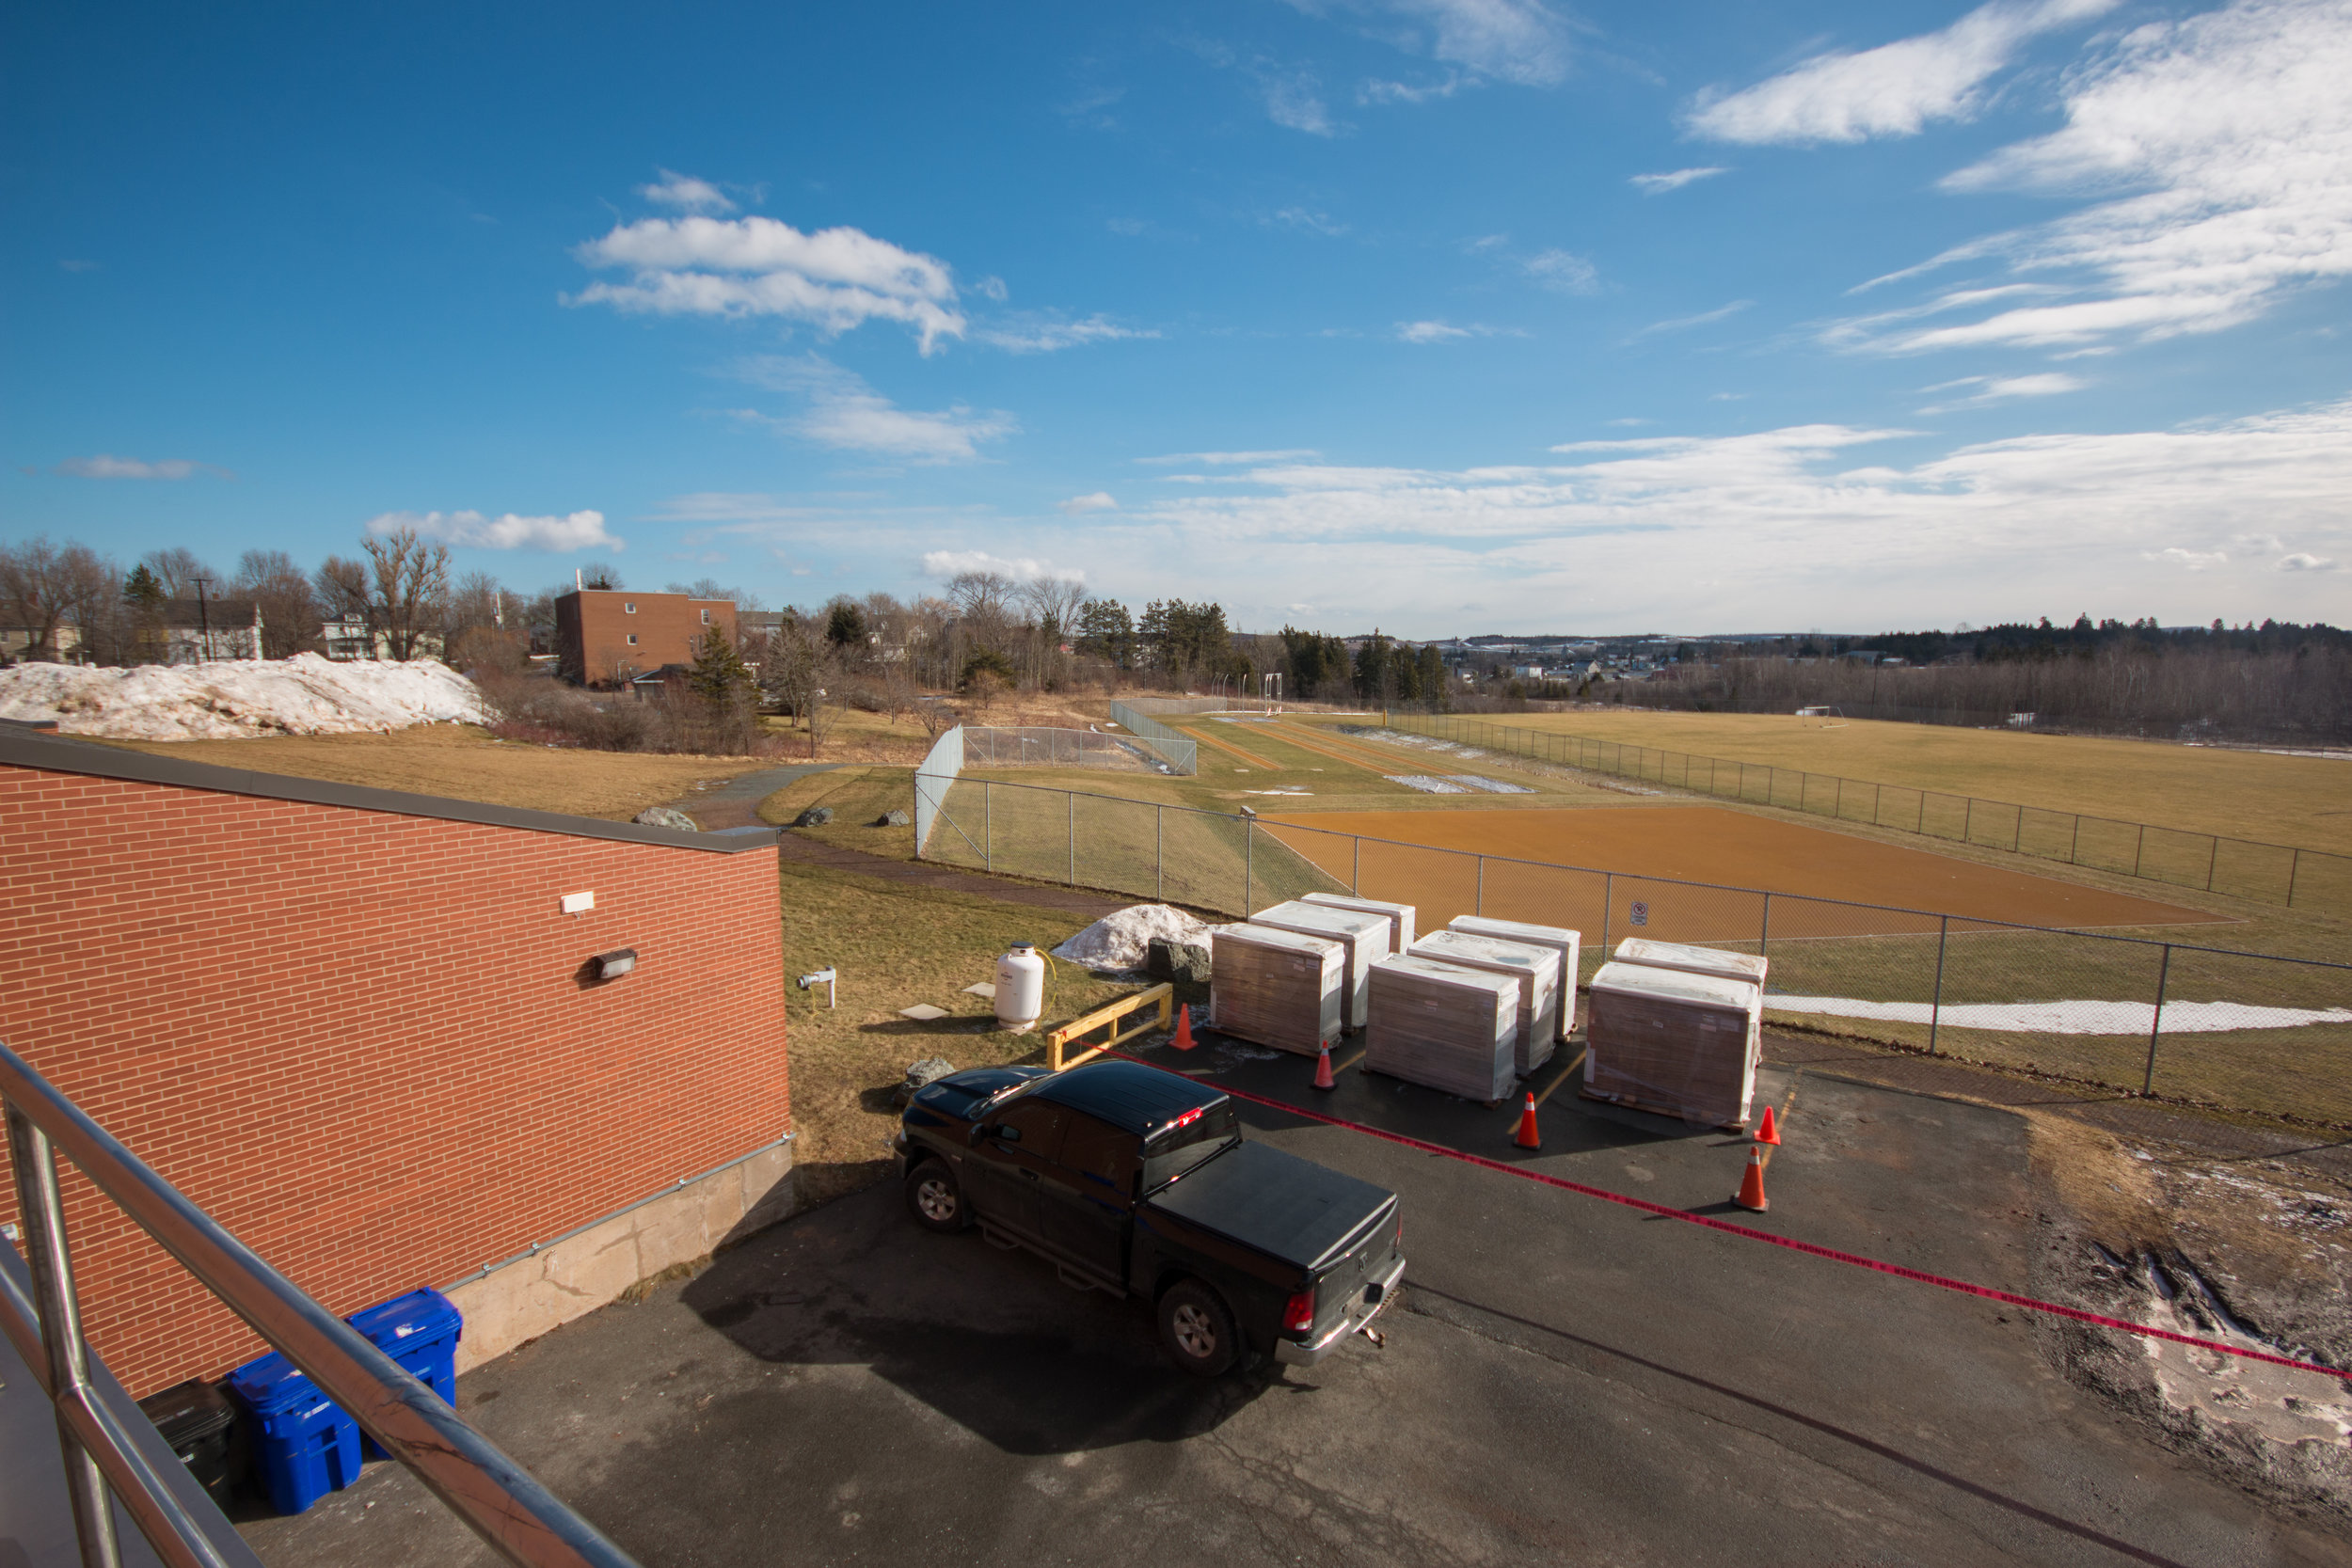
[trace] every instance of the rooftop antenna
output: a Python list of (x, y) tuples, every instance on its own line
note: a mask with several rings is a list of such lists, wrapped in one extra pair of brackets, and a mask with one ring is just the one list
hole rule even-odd
[(584, 584), (580, 568), (576, 567), (575, 574), (576, 592), (584, 592)]

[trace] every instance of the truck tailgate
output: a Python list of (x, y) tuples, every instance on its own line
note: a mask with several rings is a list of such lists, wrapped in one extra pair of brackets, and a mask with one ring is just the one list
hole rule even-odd
[(1146, 1205), (1311, 1273), (1337, 1259), (1348, 1242), (1364, 1243), (1363, 1227), (1395, 1204), (1394, 1194), (1262, 1144), (1243, 1141), (1147, 1198)]

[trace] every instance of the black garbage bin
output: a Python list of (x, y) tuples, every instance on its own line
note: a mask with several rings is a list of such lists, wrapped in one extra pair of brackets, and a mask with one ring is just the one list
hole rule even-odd
[(235, 1442), (237, 1408), (217, 1386), (199, 1380), (190, 1380), (140, 1401), (140, 1406), (173, 1450), (216, 1503), (226, 1509), (230, 1490), (239, 1478), (240, 1445)]

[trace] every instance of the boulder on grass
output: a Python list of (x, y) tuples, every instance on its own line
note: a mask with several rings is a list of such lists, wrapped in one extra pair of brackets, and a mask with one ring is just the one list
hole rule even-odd
[(906, 1069), (904, 1080), (893, 1098), (902, 1106), (908, 1103), (914, 1093), (930, 1083), (954, 1071), (952, 1064), (943, 1057), (934, 1056), (917, 1061)]
[(790, 826), (797, 828), (829, 825), (834, 819), (834, 811), (827, 807), (814, 807), (804, 810), (796, 816)]
[(879, 827), (901, 827), (911, 825), (912, 817), (906, 811), (894, 809), (877, 819), (872, 826)]
[(1207, 984), (1211, 977), (1211, 953), (1208, 946), (1156, 937), (1147, 944), (1146, 972), (1152, 979), (1180, 983)]
[(668, 806), (654, 806), (642, 811), (632, 820), (637, 825), (654, 826), (687, 832), (699, 832), (698, 824), (684, 813)]

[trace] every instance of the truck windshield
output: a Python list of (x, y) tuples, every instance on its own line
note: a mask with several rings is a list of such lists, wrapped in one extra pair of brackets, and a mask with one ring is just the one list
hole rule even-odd
[(1231, 1100), (1199, 1112), (1146, 1140), (1141, 1187), (1147, 1193), (1178, 1178), (1238, 1140), (1238, 1121)]

